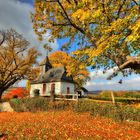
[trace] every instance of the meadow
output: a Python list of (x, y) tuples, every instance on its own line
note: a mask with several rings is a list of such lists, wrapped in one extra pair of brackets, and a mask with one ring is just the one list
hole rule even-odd
[(109, 102), (95, 102), (90, 99), (81, 99), (78, 101), (58, 101), (52, 102), (47, 98), (38, 97), (32, 98), (28, 98), (18, 99), (16, 98), (9, 101), (11, 105), (15, 112), (0, 112), (0, 139), (3, 140), (47, 140), (45, 139), (52, 140), (104, 140), (140, 140), (140, 108), (135, 107), (131, 105), (122, 104), (118, 103), (117, 104), (113, 104)]
[(93, 140), (109, 140), (139, 140), (140, 138), (140, 122), (122, 122), (124, 123), (115, 122), (114, 120), (102, 117), (94, 117), (88, 112), (82, 113), (78, 113), (71, 111), (49, 111), (47, 112), (43, 112), (33, 113), (29, 112), (15, 113), (17, 112), (9, 113), (5, 113), (7, 112), (0, 113), (0, 131), (1, 139), (4, 140), (47, 140), (45, 139), (54, 140)]

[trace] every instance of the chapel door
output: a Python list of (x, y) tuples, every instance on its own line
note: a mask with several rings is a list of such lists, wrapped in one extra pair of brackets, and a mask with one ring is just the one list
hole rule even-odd
[(55, 84), (51, 84), (51, 94), (53, 94), (54, 96), (55, 92)]
[(43, 94), (46, 94), (46, 84), (43, 84)]
[(71, 88), (67, 87), (67, 94), (70, 94), (70, 89)]

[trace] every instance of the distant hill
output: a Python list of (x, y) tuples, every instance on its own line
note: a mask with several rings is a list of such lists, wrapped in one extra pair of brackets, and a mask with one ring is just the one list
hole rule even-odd
[[(93, 94), (97, 95), (104, 92), (110, 92), (112, 90), (92, 90), (94, 91), (89, 91), (85, 93), (88, 94)], [(116, 90), (112, 92), (136, 92), (140, 93), (140, 90), (125, 90), (121, 91), (123, 90), (118, 91), (120, 90), (116, 91)]]

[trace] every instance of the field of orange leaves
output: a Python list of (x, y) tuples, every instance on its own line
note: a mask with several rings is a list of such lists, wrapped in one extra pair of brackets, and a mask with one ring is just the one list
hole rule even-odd
[(71, 111), (58, 111), (54, 112), (52, 111), (48, 111), (50, 112), (42, 113), (31, 113), (27, 112), (21, 113), (15, 113), (17, 112), (10, 113), (6, 112), (0, 113), (0, 130), (1, 140), (27, 140), (47, 140), (45, 139), (54, 140), (93, 140), (104, 140), (102, 139), (111, 140), (139, 140), (140, 138), (140, 122), (131, 122), (119, 123), (112, 121), (114, 120), (103, 118), (93, 117), (88, 113), (75, 113)]

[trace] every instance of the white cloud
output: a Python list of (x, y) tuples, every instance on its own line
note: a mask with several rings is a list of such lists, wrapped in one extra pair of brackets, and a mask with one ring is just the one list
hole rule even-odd
[[(33, 12), (33, 8), (30, 4), (18, 2), (14, 0), (0, 0), (0, 30), (3, 29), (8, 29), (12, 28), (16, 30), (16, 31), (20, 33), (30, 42), (31, 46), (33, 46), (37, 48), (43, 55), (43, 58), (45, 54), (42, 46), (43, 46), (44, 43), (49, 42), (46, 40), (42, 41), (44, 42), (39, 42), (37, 39), (37, 37), (34, 32), (32, 28), (32, 24), (30, 20), (30, 12)], [(54, 50), (57, 50), (58, 46), (56, 39), (55, 42), (50, 44), (50, 46), (52, 46)]]
[(117, 67), (115, 67), (113, 68), (108, 70), (104, 73), (103, 74), (103, 70), (100, 69), (100, 70), (90, 72), (90, 75), (91, 79), (98, 78), (105, 78), (105, 79), (111, 75), (116, 69), (117, 71)]
[[(111, 89), (116, 90), (140, 90), (140, 75), (134, 75), (134, 74), (126, 78), (125, 78), (121, 76), (120, 75), (116, 77), (111, 80), (106, 80), (106, 78), (113, 72), (112, 68), (111, 70), (107, 71), (107, 73), (103, 74), (101, 70), (97, 71), (97, 74), (98, 75), (94, 76), (96, 73), (95, 71), (91, 72), (90, 74), (91, 80), (87, 82), (88, 83), (84, 86), (90, 91), (97, 90), (113, 90)], [(119, 79), (123, 78), (121, 79), (123, 79), (122, 84), (118, 83)]]

